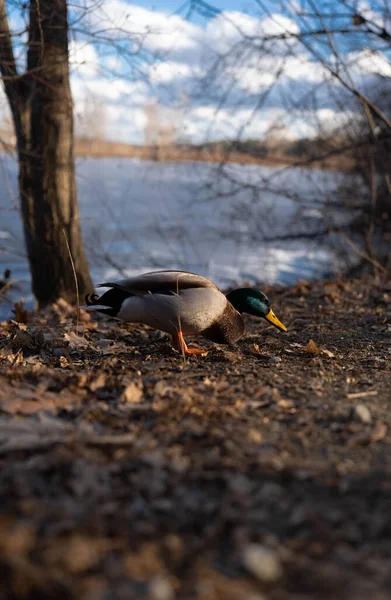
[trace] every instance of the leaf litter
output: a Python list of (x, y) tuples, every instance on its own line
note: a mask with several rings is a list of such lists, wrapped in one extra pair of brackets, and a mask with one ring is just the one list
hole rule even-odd
[(323, 598), (327, 599), (389, 597), (391, 548), (386, 541), (390, 527), (391, 451), (390, 419), (390, 363), (391, 355), (390, 282), (366, 279), (332, 282), (302, 282), (291, 288), (264, 288), (289, 331), (284, 335), (249, 317), (246, 336), (233, 347), (221, 347), (197, 339), (210, 353), (185, 360), (172, 350), (169, 339), (143, 326), (122, 323), (81, 312), (79, 332), (75, 332), (75, 309), (62, 301), (43, 313), (26, 313), (22, 306), (15, 309), (15, 319), (0, 324), (0, 560), (3, 598), (57, 597), (70, 599), (151, 598), (215, 600)]

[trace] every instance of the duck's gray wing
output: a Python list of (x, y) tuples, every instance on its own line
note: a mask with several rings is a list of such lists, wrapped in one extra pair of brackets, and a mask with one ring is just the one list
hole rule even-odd
[(218, 289), (216, 285), (211, 281), (199, 275), (190, 272), (175, 270), (162, 270), (147, 273), (134, 277), (117, 281), (101, 283), (96, 287), (109, 287), (122, 290), (130, 294), (141, 295), (152, 292), (156, 292), (177, 293), (182, 290), (193, 288), (213, 288)]

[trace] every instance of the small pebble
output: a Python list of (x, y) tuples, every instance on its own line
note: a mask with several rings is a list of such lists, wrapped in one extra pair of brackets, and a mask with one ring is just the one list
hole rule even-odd
[(365, 424), (367, 424), (371, 423), (372, 419), (371, 413), (370, 412), (368, 408), (363, 404), (357, 404), (352, 408), (351, 415), (352, 418), (361, 422)]
[(150, 596), (153, 600), (172, 600), (174, 596), (174, 592), (170, 582), (165, 579), (157, 576), (154, 580), (152, 580), (149, 586)]
[(277, 364), (281, 362), (281, 358), (277, 356), (273, 356), (268, 359), (268, 363), (273, 364)]
[(295, 406), (293, 401), (288, 399), (282, 399), (278, 401), (277, 404), (279, 407), (287, 409), (291, 409)]
[(259, 580), (265, 583), (272, 583), (278, 580), (282, 575), (282, 568), (280, 560), (277, 554), (265, 546), (257, 544), (249, 544), (244, 550), (242, 558), (243, 565), (249, 573)]
[(52, 350), (52, 353), (54, 357), (59, 358), (63, 356), (67, 351), (66, 348), (61, 348), (57, 347)]

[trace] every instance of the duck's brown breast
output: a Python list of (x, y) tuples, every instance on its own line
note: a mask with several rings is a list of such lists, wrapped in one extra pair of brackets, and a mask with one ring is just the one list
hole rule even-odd
[(224, 311), (212, 325), (200, 332), (202, 336), (216, 343), (223, 344), (229, 344), (234, 343), (242, 337), (245, 329), (244, 321), (240, 313), (233, 307), (231, 303), (227, 301), (227, 305)]

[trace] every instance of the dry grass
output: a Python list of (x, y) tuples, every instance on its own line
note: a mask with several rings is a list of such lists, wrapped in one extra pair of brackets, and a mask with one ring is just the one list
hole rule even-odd
[[(202, 148), (190, 145), (182, 146), (166, 146), (154, 147), (101, 140), (81, 138), (75, 138), (74, 148), (76, 156), (101, 158), (108, 157), (125, 158), (145, 160), (153, 160), (165, 162), (188, 162), (197, 161), (217, 163), (255, 164), (269, 166), (307, 166), (311, 168), (344, 171), (352, 170), (357, 163), (351, 156), (342, 154), (331, 155), (321, 160), (308, 159), (304, 156), (292, 156), (287, 153), (287, 147), (272, 146), (266, 156), (259, 156), (248, 153), (235, 151), (226, 152), (217, 144)], [(5, 151), (11, 153), (15, 152), (15, 144), (2, 142), (0, 133), (0, 141)]]
[[(295, 165), (301, 162), (305, 165), (307, 164), (305, 160), (282, 153), (277, 149), (270, 152), (264, 157), (256, 156), (248, 153), (231, 151), (227, 154), (217, 147), (199, 148), (195, 146), (169, 146), (153, 147), (98, 140), (79, 139), (75, 139), (75, 152), (77, 156), (104, 157), (133, 158), (144, 160), (156, 160), (164, 162), (183, 162), (200, 161), (217, 163), (226, 162), (241, 164), (256, 164), (270, 166)], [(350, 170), (354, 165), (353, 160), (347, 156), (331, 156), (324, 160), (308, 162), (308, 166), (312, 168), (323, 168), (333, 170)]]

